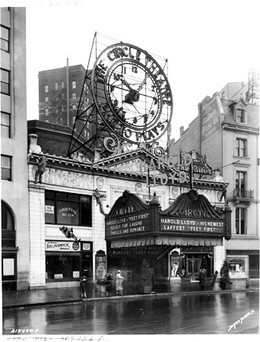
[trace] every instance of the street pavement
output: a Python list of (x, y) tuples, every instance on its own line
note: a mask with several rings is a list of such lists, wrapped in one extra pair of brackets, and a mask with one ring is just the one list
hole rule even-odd
[(141, 335), (148, 334), (150, 340), (152, 336), (164, 335), (160, 338), (165, 339), (165, 334), (193, 334), (190, 338), (195, 339), (195, 335), (206, 335), (221, 334), (250, 334), (250, 340), (259, 333), (259, 292), (252, 290), (241, 290), (228, 291), (202, 291), (175, 293), (168, 294), (160, 293), (143, 296), (134, 296), (128, 295), (121, 297), (104, 298), (64, 304), (59, 304), (3, 309), (3, 335), (10, 339), (6, 341), (25, 341), (29, 340), (38, 341), (89, 341), (96, 342), (109, 341), (107, 334), (114, 339), (116, 335), (121, 339), (134, 334), (137, 340)]
[[(65, 288), (43, 289), (38, 290), (18, 291), (7, 291), (2, 294), (2, 305), (4, 309), (20, 307), (36, 306), (58, 304), (63, 304), (82, 301), (79, 287), (69, 287)], [(246, 289), (245, 281), (233, 281), (231, 290), (221, 290), (217, 282), (212, 289), (209, 282), (206, 286), (205, 290), (201, 291), (198, 282), (191, 282), (187, 283), (179, 281), (170, 281), (164, 284), (155, 285), (152, 292), (149, 294), (142, 294), (138, 293), (137, 289), (125, 283), (124, 290), (124, 295), (120, 297), (123, 300), (152, 296), (161, 298), (162, 296), (175, 295), (183, 295), (209, 293), (252, 291), (259, 291), (259, 279), (251, 279), (249, 289)], [(88, 286), (87, 299), (83, 299), (83, 301), (98, 301), (118, 299), (114, 291), (111, 297), (107, 297), (103, 287), (100, 287), (94, 284), (89, 284)]]

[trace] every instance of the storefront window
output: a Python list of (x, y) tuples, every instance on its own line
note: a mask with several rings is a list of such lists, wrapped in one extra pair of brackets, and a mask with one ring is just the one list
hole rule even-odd
[(79, 223), (79, 203), (67, 202), (61, 202), (57, 201), (56, 205), (57, 215), (57, 222), (61, 224), (70, 225), (78, 225)]
[(46, 191), (45, 196), (45, 222), (48, 224), (76, 225), (85, 226), (92, 226), (92, 215), (91, 196), (82, 195), (50, 191)]
[(246, 256), (231, 256), (226, 258), (229, 265), (230, 272), (230, 277), (233, 278), (246, 278), (248, 275), (248, 257)]
[(60, 281), (58, 280), (65, 281), (78, 280), (80, 277), (80, 254), (62, 253), (48, 255), (48, 252), (46, 255), (46, 277), (47, 282), (56, 281)]

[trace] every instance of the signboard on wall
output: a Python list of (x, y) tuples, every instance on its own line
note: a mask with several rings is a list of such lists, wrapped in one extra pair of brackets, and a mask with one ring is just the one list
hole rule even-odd
[(218, 102), (219, 99), (214, 97), (214, 98), (207, 103), (203, 105), (201, 112), (202, 132), (202, 141), (206, 139), (217, 130), (220, 126), (220, 112)]
[(198, 234), (217, 235), (224, 235), (224, 224), (223, 220), (206, 220), (193, 218), (189, 219), (184, 218), (162, 217), (160, 217), (160, 231), (167, 232), (189, 233), (193, 233), (194, 235)]
[(71, 252), (80, 251), (80, 245), (77, 243), (73, 241), (46, 241), (45, 250), (48, 251), (67, 252)]
[(112, 218), (106, 221), (106, 236), (108, 237), (129, 235), (134, 234), (138, 234), (151, 231), (150, 218), (150, 213), (148, 212), (144, 212), (142, 213), (138, 213), (131, 215), (124, 215), (126, 216), (116, 218)]

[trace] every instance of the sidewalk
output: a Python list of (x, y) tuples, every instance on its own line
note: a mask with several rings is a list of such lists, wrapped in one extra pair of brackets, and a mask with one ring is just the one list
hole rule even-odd
[[(220, 293), (240, 291), (259, 291), (259, 279), (251, 279), (249, 289), (246, 289), (244, 282), (233, 282), (232, 289), (230, 290), (221, 290), (217, 282), (212, 290), (209, 283), (206, 287), (204, 291), (200, 290), (198, 282), (191, 282), (187, 283), (179, 281), (171, 281), (164, 284), (155, 285), (152, 294), (139, 294), (135, 288), (125, 284), (124, 289), (124, 295), (119, 297), (115, 295), (115, 290), (112, 294), (112, 297), (106, 297), (106, 293), (101, 288), (89, 283), (87, 297), (84, 301), (121, 299), (132, 299), (144, 296), (184, 295), (193, 295), (205, 293)], [(66, 288), (44, 289), (40, 290), (14, 291), (2, 292), (2, 304), (5, 309), (9, 308), (35, 306), (58, 304), (63, 304), (77, 302), (82, 302), (79, 287), (70, 287)]]

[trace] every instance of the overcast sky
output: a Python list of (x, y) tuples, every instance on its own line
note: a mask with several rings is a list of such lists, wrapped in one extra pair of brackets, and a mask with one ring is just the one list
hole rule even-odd
[(168, 59), (168, 77), (172, 89), (174, 104), (172, 127), (172, 137), (179, 138), (179, 127), (183, 125), (186, 129), (188, 125), (197, 115), (198, 104), (207, 95), (212, 96), (216, 91), (220, 91), (228, 82), (247, 82), (249, 68), (260, 69), (259, 21), (260, 0), (178, 0), (127, 0), (55, 0), (51, 1), (29, 0), (9, 1), (1, 0), (2, 5), (27, 6), (27, 99), (28, 119), (38, 119), (38, 72), (42, 70), (56, 68), (65, 66), (67, 57), (70, 65), (81, 64), (87, 67), (92, 42), (95, 32), (122, 41), (138, 46), (151, 53)]

